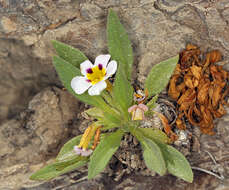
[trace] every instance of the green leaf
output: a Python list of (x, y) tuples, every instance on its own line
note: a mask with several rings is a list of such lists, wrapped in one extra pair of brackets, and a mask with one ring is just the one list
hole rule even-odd
[(129, 81), (131, 76), (131, 70), (133, 62), (133, 54), (131, 44), (126, 33), (124, 28), (120, 22), (115, 12), (110, 9), (109, 11), (108, 18), (107, 29), (108, 39), (108, 43), (109, 51), (112, 57), (112, 59), (116, 60), (118, 63), (118, 70), (116, 74), (115, 81), (113, 89), (113, 93), (114, 99), (118, 104), (121, 108), (125, 116), (128, 117), (128, 108), (131, 106), (133, 98), (133, 88), (130, 83)]
[(114, 100), (119, 104), (122, 109), (122, 110), (126, 117), (128, 117), (129, 113), (128, 112), (128, 108), (132, 105), (133, 99), (133, 88), (130, 83), (127, 79), (123, 71), (119, 68), (117, 73), (116, 74), (115, 81), (113, 89)]
[(99, 173), (102, 172), (114, 153), (115, 153), (119, 146), (123, 135), (123, 131), (122, 130), (118, 130), (112, 134), (108, 136), (101, 142), (99, 144), (95, 150), (90, 158), (90, 160), (88, 168), (88, 178), (90, 179), (94, 177)]
[(75, 154), (71, 157), (65, 160), (61, 161), (56, 161), (55, 164), (56, 170), (60, 171), (64, 169), (69, 166), (74, 164), (85, 159), (86, 158), (79, 155), (77, 155), (74, 153)]
[(173, 73), (174, 70), (179, 59), (179, 56), (176, 56), (155, 65), (150, 72), (145, 82), (145, 90), (146, 88), (149, 92), (149, 97), (151, 97), (153, 95), (160, 93), (166, 86), (169, 81), (170, 78)]
[(104, 116), (105, 120), (109, 123), (113, 123), (117, 126), (120, 126), (121, 124), (121, 120), (116, 118), (116, 117), (113, 116), (113, 115), (106, 112), (105, 111)]
[(121, 123), (120, 117), (115, 117), (114, 115), (107, 112), (103, 112), (101, 109), (95, 107), (91, 108), (85, 111), (84, 112), (90, 116), (97, 119), (97, 120), (105, 122), (102, 124), (107, 124), (112, 123), (116, 126), (120, 125)]
[(156, 172), (160, 175), (162, 176), (165, 175), (166, 171), (166, 166), (165, 161), (164, 159), (161, 151), (157, 144), (153, 141), (140, 135), (136, 135), (137, 138), (140, 142), (142, 146), (143, 150), (143, 155), (146, 166), (150, 169)]
[(163, 143), (169, 143), (170, 141), (170, 140), (165, 133), (158, 129), (144, 128), (138, 128), (135, 130), (139, 130), (143, 135), (144, 136), (152, 140), (158, 140)]
[(102, 110), (96, 107), (92, 107), (94, 108), (90, 108), (84, 111), (85, 113), (92, 117), (97, 119), (98, 118), (103, 118), (104, 116), (104, 114)]
[[(98, 121), (97, 120), (97, 125), (107, 125), (111, 126), (116, 127), (121, 125), (121, 118), (107, 112), (103, 112), (101, 109), (94, 107), (92, 108), (91, 108), (85, 111), (85, 113), (92, 117), (97, 119)], [(102, 131), (104, 128), (103, 126)]]
[(147, 104), (147, 105), (149, 109), (150, 110), (154, 108), (157, 100), (158, 98), (158, 94), (156, 94)]
[(113, 91), (111, 92), (106, 91), (108, 90), (104, 90), (101, 94), (101, 95), (104, 99), (107, 104), (109, 104), (109, 106), (115, 108), (117, 110), (121, 110), (120, 107), (114, 99), (113, 96)]
[[(72, 158), (76, 158), (77, 155), (75, 154), (74, 147), (75, 146), (79, 144), (81, 139), (82, 135), (78, 135), (80, 136), (77, 136), (73, 138), (63, 145), (61, 149), (56, 158), (56, 161), (59, 162), (64, 162), (74, 159)], [(100, 140), (102, 143), (103, 139), (110, 133), (102, 133), (100, 137)], [(96, 125), (96, 121), (94, 124)], [(89, 146), (92, 144), (91, 142)]]
[(112, 59), (116, 60), (118, 63), (120, 67), (120, 64), (122, 68), (127, 76), (127, 79), (130, 80), (131, 78), (132, 67), (133, 61), (133, 54), (131, 44), (127, 34), (124, 28), (120, 22), (118, 17), (115, 12), (111, 9), (109, 9), (108, 19), (107, 24), (107, 32), (108, 44), (109, 52), (111, 55)]
[(84, 165), (88, 162), (88, 158), (82, 158), (82, 160), (79, 160), (74, 163), (72, 163), (63, 168), (62, 170), (58, 169), (59, 168), (63, 166), (63, 163), (56, 163), (50, 164), (41, 169), (30, 176), (30, 179), (33, 180), (49, 180), (58, 176), (76, 169)]
[(75, 154), (76, 155), (74, 151), (74, 146), (79, 144), (79, 143), (81, 139), (82, 135), (78, 135), (80, 136), (77, 136), (73, 138), (66, 143), (64, 145), (61, 149), (56, 158), (57, 161), (63, 161), (72, 156)]
[(53, 46), (55, 49), (60, 58), (61, 58), (68, 62), (74, 66), (78, 68), (80, 68), (80, 64), (86, 60), (88, 60), (88, 59), (82, 52), (75, 48), (73, 48), (73, 47), (58, 41), (54, 40), (52, 42)]
[(116, 127), (120, 127), (116, 124), (109, 121), (111, 120), (108, 120), (108, 119), (104, 117), (104, 118), (99, 119), (99, 123), (104, 126), (100, 129), (103, 131), (105, 130), (105, 131), (109, 129), (115, 128)]
[(193, 179), (193, 173), (191, 167), (189, 163), (183, 155), (177, 150), (173, 147), (169, 145), (164, 144), (157, 142), (157, 143), (160, 148), (165, 159), (166, 165), (169, 173), (173, 174), (173, 175), (178, 177), (188, 182), (192, 183)]
[(62, 82), (66, 89), (80, 100), (88, 104), (98, 107), (102, 109), (107, 109), (109, 108), (102, 98), (99, 96), (91, 96), (86, 92), (83, 94), (79, 95), (75, 93), (71, 87), (71, 81), (74, 77), (79, 76), (81, 76), (81, 74), (80, 70), (72, 65), (61, 58), (56, 56), (54, 56), (53, 59), (53, 63), (58, 74)]

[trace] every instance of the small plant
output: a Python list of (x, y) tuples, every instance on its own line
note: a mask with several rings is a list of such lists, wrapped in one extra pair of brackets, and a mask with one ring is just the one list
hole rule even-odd
[[(94, 122), (85, 130), (84, 134), (76, 137), (67, 142), (62, 148), (56, 158), (55, 162), (41, 169), (32, 175), (29, 179), (38, 180), (48, 180), (84, 165), (88, 164), (88, 178), (91, 179), (104, 170), (112, 156), (118, 149), (122, 138), (125, 133), (130, 133), (137, 138), (140, 143), (143, 150), (143, 156), (147, 167), (162, 176), (168, 172), (188, 182), (193, 182), (193, 176), (192, 169), (184, 156), (169, 144), (171, 141), (163, 131), (155, 128), (142, 128), (140, 120), (142, 120), (153, 115), (152, 108), (155, 103), (157, 95), (165, 88), (175, 68), (179, 58), (178, 56), (169, 59), (154, 66), (148, 76), (145, 82), (145, 93), (139, 92), (135, 93), (130, 81), (132, 72), (133, 56), (132, 47), (127, 35), (116, 14), (110, 9), (109, 11), (107, 25), (107, 32), (109, 55), (98, 55), (93, 65), (84, 54), (78, 50), (74, 48), (57, 41), (52, 42), (58, 56), (54, 56), (53, 62), (57, 72), (65, 88), (77, 98), (83, 102), (92, 106), (92, 107), (84, 112), (94, 119)], [(112, 83), (107, 79), (115, 74), (114, 82)], [(103, 132), (109, 129), (115, 132)]]

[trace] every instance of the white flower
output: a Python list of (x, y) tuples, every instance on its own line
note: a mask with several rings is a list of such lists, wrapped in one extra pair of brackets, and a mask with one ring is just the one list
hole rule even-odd
[(94, 95), (99, 95), (107, 86), (105, 80), (112, 76), (116, 71), (117, 69), (117, 62), (113, 60), (109, 62), (111, 56), (109, 55), (100, 55), (96, 57), (94, 66), (89, 60), (87, 60), (80, 64), (80, 66), (81, 72), (83, 76), (77, 76), (72, 79), (71, 84), (72, 89), (74, 90), (76, 94), (83, 94), (88, 88), (89, 90), (88, 91), (89, 95), (93, 96)]

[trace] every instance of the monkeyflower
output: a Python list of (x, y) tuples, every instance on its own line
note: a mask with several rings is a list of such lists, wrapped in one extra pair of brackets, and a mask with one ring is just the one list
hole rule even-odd
[(81, 72), (83, 76), (77, 76), (72, 79), (71, 84), (72, 89), (74, 90), (76, 94), (83, 94), (87, 89), (89, 94), (89, 95), (93, 96), (96, 95), (100, 95), (100, 94), (107, 86), (107, 84), (105, 80), (112, 76), (116, 71), (117, 69), (117, 62), (113, 60), (109, 62), (111, 56), (108, 54), (106, 55), (100, 55), (96, 57), (94, 66), (89, 60), (83, 61), (80, 65)]
[(144, 112), (148, 111), (148, 107), (145, 105), (141, 103), (140, 104), (131, 106), (128, 110), (128, 112), (132, 114), (132, 120), (144, 120), (145, 116), (144, 118)]
[(95, 129), (93, 125), (92, 125), (88, 127), (85, 131), (82, 137), (78, 146), (74, 146), (74, 150), (77, 155), (85, 156), (89, 156), (93, 151), (90, 149), (88, 149), (88, 148), (90, 141), (94, 135), (95, 133)]

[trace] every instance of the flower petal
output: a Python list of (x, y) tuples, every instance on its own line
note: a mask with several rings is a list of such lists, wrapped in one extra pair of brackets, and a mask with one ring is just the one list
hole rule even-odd
[(92, 154), (93, 151), (90, 149), (87, 150), (83, 149), (81, 153), (81, 155), (86, 157)]
[(77, 155), (81, 155), (82, 151), (82, 149), (77, 146), (74, 146), (74, 150)]
[(85, 77), (87, 73), (87, 69), (94, 67), (93, 66), (93, 64), (88, 60), (85, 61), (80, 64), (80, 68), (81, 72)]
[(94, 85), (90, 88), (89, 89), (88, 91), (89, 95), (93, 96), (94, 95), (100, 95), (101, 91), (105, 89), (107, 86), (106, 82), (103, 80), (99, 82)]
[(132, 119), (133, 120), (143, 120), (144, 118), (144, 111), (138, 107), (133, 114)]
[(104, 55), (101, 55), (97, 56), (95, 60), (95, 64), (94, 65), (96, 66), (100, 64), (104, 67), (102, 68), (106, 68), (107, 64), (110, 59), (111, 56), (108, 54)]
[(128, 107), (128, 111), (129, 113), (134, 111), (134, 109), (135, 111), (138, 106), (136, 105), (131, 106), (129, 109)]
[(140, 104), (137, 106), (145, 112), (148, 111), (148, 107), (147, 106), (143, 104)]
[(109, 78), (111, 76), (116, 72), (117, 68), (117, 62), (113, 60), (110, 62), (109, 63), (106, 69), (106, 74), (105, 79)]
[(82, 94), (92, 85), (91, 83), (87, 81), (87, 78), (80, 76), (76, 76), (78, 77), (74, 77), (71, 82), (71, 86), (73, 90), (74, 90), (76, 94)]

